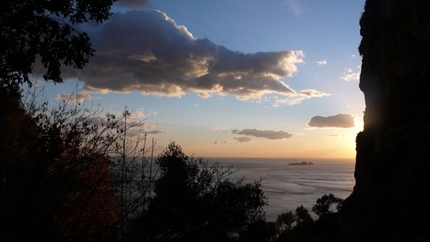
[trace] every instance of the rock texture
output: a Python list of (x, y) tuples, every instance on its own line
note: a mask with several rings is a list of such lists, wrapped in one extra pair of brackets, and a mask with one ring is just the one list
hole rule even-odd
[(367, 0), (364, 12), (360, 21), (362, 39), (359, 50), (363, 58), (360, 82), (360, 89), (364, 92), (366, 106), (363, 131), (357, 135), (356, 144), (357, 153), (355, 174), (356, 182), (352, 195), (345, 201), (343, 215), (358, 241), (430, 241), (428, 222), (430, 218), (430, 19), (430, 2), (426, 0)]

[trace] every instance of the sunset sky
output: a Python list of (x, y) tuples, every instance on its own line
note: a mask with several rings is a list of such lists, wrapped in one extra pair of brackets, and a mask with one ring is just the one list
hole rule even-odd
[(124, 0), (114, 4), (112, 17), (102, 25), (86, 24), (78, 27), (89, 34), (96, 52), (88, 65), (82, 70), (63, 70), (64, 83), (58, 85), (46, 84), (45, 95), (53, 103), (69, 96), (78, 85), (79, 99), (88, 103), (99, 104), (109, 112), (120, 113), (126, 106), (139, 118), (145, 118), (145, 129), (157, 142), (156, 154), (161, 152), (172, 140), (182, 146), (186, 154), (200, 157), (355, 158), (355, 136), (363, 127), (364, 96), (358, 87), (361, 59), (357, 49), (361, 38), (359, 34), (359, 21), (364, 5), (364, 0), (333, 1), (305, 0), (154, 0), (150, 1)]

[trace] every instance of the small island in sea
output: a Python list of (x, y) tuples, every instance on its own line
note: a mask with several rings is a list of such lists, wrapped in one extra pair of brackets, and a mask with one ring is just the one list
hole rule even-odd
[(311, 162), (307, 162), (304, 161), (300, 162), (290, 163), (287, 165), (315, 165)]

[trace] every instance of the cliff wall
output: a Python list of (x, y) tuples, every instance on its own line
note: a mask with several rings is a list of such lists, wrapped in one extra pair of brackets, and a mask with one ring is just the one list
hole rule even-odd
[(345, 201), (343, 215), (352, 231), (364, 241), (430, 241), (427, 223), (430, 218), (430, 76), (430, 2), (426, 0), (367, 0), (364, 12), (360, 21), (362, 39), (359, 49), (362, 58), (362, 70), (359, 85), (364, 94), (366, 106), (363, 131), (357, 135), (356, 144), (357, 151), (355, 176), (356, 185), (351, 196)]

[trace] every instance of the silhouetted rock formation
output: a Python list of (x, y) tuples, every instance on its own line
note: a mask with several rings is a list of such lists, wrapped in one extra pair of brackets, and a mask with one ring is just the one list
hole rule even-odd
[(430, 218), (429, 206), (430, 198), (430, 29), (430, 3), (426, 0), (367, 0), (364, 12), (360, 21), (362, 39), (359, 50), (363, 58), (360, 82), (360, 89), (364, 92), (366, 106), (363, 131), (357, 135), (356, 144), (357, 151), (355, 176), (356, 185), (352, 194), (345, 202), (342, 213), (348, 225), (354, 232), (358, 241), (430, 241), (427, 225)]

